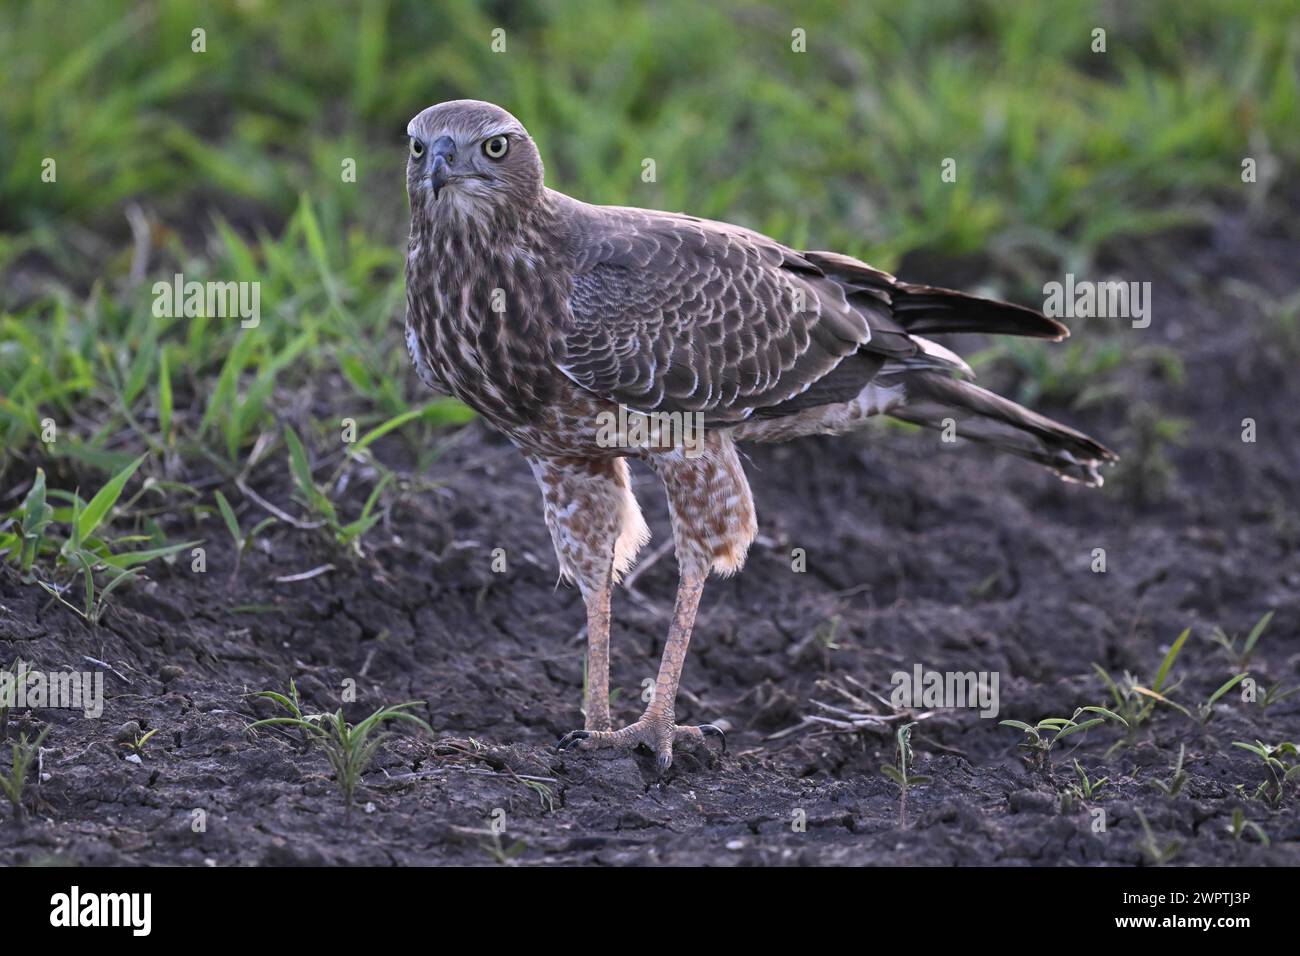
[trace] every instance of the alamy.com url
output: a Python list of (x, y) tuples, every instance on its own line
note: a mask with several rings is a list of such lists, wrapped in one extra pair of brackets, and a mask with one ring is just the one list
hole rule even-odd
[(1249, 917), (1191, 917), (1169, 916), (1162, 917), (1152, 916), (1143, 916), (1139, 917), (1115, 917), (1116, 928), (1130, 927), (1139, 928), (1175, 928), (1208, 930), (1212, 928), (1247, 928), (1251, 925)]

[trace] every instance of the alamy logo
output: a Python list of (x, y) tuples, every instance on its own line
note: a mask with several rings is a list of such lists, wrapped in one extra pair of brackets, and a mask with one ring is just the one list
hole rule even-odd
[(136, 937), (147, 936), (151, 933), (151, 893), (81, 893), (78, 886), (73, 885), (69, 893), (59, 893), (51, 896), (50, 926), (62, 928), (89, 927), (130, 927)]
[(185, 281), (184, 276), (177, 272), (172, 282), (158, 281), (152, 287), (154, 298), (152, 313), (156, 318), (239, 318), (242, 328), (256, 328), (260, 322), (260, 282), (215, 282)]
[(1133, 328), (1147, 328), (1151, 320), (1151, 282), (1095, 281), (1077, 280), (1072, 273), (1067, 273), (1064, 283), (1053, 281), (1043, 285), (1044, 302), (1043, 313), (1052, 318), (1130, 318)]
[(697, 412), (638, 412), (620, 404), (616, 411), (603, 411), (597, 414), (597, 446), (605, 448), (616, 448), (668, 450), (679, 449), (686, 458), (700, 457), (704, 449), (705, 426), (703, 413)]
[(0, 670), (0, 706), (14, 710), (55, 708), (80, 710), (87, 718), (99, 718), (103, 712), (103, 672), (51, 671), (32, 670), (28, 664), (20, 659), (12, 670)]
[(892, 690), (890, 702), (895, 709), (928, 708), (979, 708), (980, 716), (986, 718), (996, 717), (1000, 709), (998, 692), (999, 672), (949, 672), (927, 671), (917, 662), (911, 672), (898, 671), (891, 675)]

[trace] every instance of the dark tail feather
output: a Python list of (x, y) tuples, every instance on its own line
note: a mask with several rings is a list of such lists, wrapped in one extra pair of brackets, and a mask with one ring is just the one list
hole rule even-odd
[(894, 318), (911, 334), (985, 333), (1024, 336), (1060, 340), (1070, 335), (1066, 327), (1032, 309), (1000, 301), (980, 298), (953, 290), (903, 282), (854, 258), (831, 252), (803, 252), (807, 260), (842, 284), (851, 298), (856, 294), (889, 304)]
[(899, 282), (895, 288), (893, 303), (894, 315), (910, 334), (984, 333), (1023, 336), (1059, 340), (1069, 336), (1069, 331), (1064, 325), (1032, 309), (1009, 303), (976, 297), (951, 290)]
[(1118, 461), (1116, 454), (1090, 437), (977, 386), (938, 372), (918, 371), (902, 377), (906, 394), (906, 402), (888, 413), (893, 417), (931, 428), (943, 428), (945, 418), (955, 419), (957, 437), (980, 442), (1040, 463), (1056, 471), (1061, 478), (1099, 487), (1104, 482), (1098, 469), (1100, 465)]

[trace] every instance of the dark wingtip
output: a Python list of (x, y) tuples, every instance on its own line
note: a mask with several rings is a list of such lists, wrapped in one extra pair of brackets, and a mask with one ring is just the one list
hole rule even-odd
[(909, 333), (927, 335), (964, 332), (978, 332), (997, 335), (1010, 335), (1059, 341), (1071, 335), (1069, 329), (1059, 321), (1027, 306), (939, 287), (901, 283), (896, 287), (904, 293), (894, 300), (894, 314), (902, 322)]
[(889, 303), (895, 317), (909, 334), (930, 335), (961, 333), (978, 333), (1022, 336), (1060, 341), (1071, 335), (1067, 326), (1036, 309), (1013, 303), (978, 296), (944, 287), (906, 282), (853, 258), (832, 252), (806, 251), (793, 267), (800, 268), (805, 262), (844, 286), (849, 295), (861, 293)]

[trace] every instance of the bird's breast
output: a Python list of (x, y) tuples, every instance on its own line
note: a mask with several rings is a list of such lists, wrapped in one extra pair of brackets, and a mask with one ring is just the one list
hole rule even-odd
[(553, 264), (548, 267), (547, 246), (540, 236), (517, 235), (509, 239), (476, 233), (415, 230), (412, 234), (407, 260), (408, 302), (414, 340), (412, 360), (424, 359), (434, 377), (450, 392), (521, 443), (525, 432), (535, 432), (542, 419), (557, 413), (569, 382), (551, 361), (551, 341), (560, 318), (567, 313), (569, 293), (567, 273)]

